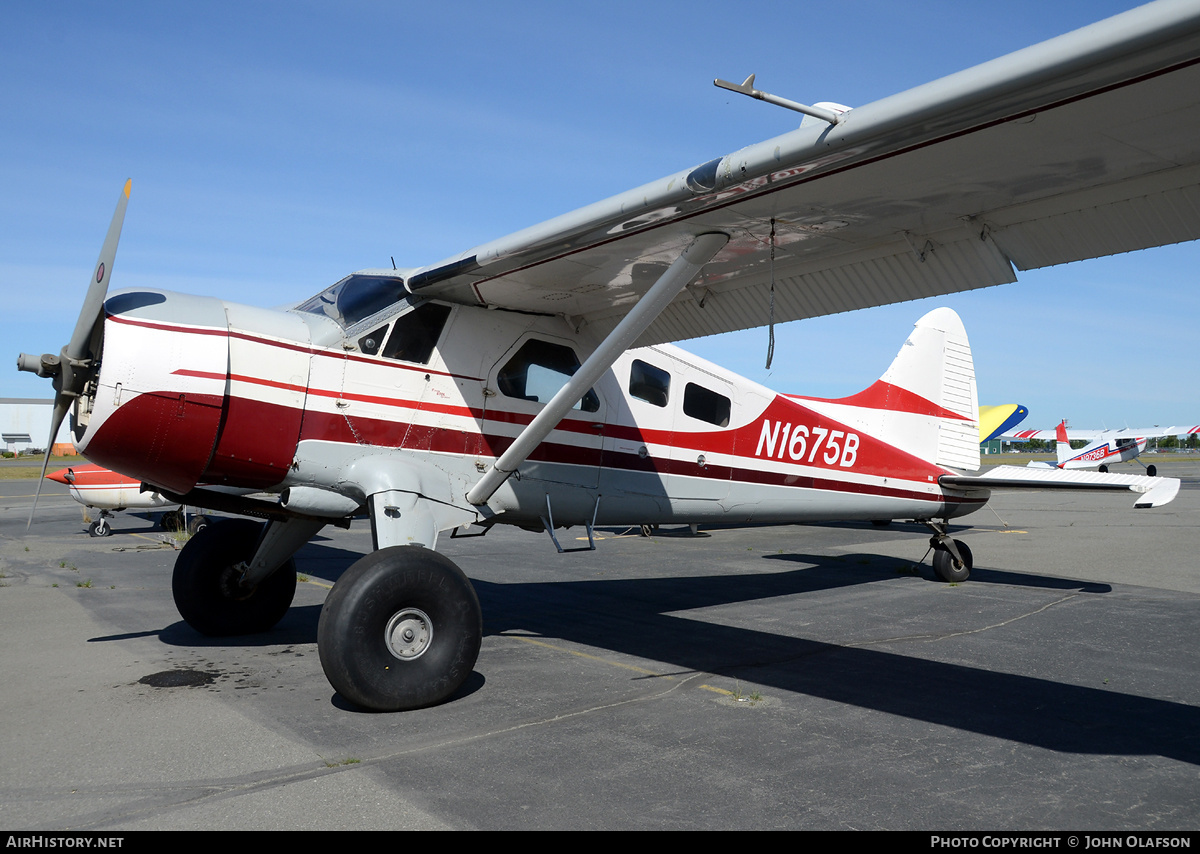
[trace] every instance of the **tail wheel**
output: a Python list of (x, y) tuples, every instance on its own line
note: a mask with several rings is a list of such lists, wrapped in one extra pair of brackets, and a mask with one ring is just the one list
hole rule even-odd
[(252, 589), (241, 585), (242, 565), (253, 558), (262, 529), (261, 524), (248, 519), (231, 519), (206, 526), (184, 545), (176, 561), (172, 582), (172, 590), (178, 611), (185, 621), (200, 633), (211, 636), (227, 636), (259, 633), (270, 629), (287, 613), (295, 593), (296, 573), (294, 560), (290, 558), (265, 580)]
[(935, 549), (933, 559), (933, 567), (936, 575), (942, 580), (949, 583), (956, 583), (966, 581), (973, 566), (973, 559), (971, 551), (965, 543), (959, 540), (953, 540), (954, 544), (963, 559), (961, 562), (955, 559), (952, 553), (944, 546), (940, 546)]
[(91, 537), (105, 537), (112, 534), (112, 529), (106, 518), (101, 517), (89, 525), (88, 532)]
[(375, 711), (400, 711), (431, 705), (449, 698), (472, 672), (482, 641), (481, 607), (471, 582), (453, 562), (438, 553), (416, 546), (399, 546), (379, 550), (354, 563), (335, 584), (323, 607), (318, 628), (318, 649), (325, 674), (338, 693), (358, 706)]

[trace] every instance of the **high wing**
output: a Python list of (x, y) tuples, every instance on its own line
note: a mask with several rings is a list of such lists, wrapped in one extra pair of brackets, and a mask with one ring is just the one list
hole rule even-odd
[[(1200, 426), (1173, 426), (1168, 427), (1128, 428), (1105, 430), (1067, 428), (1067, 436), (1069, 440), (1085, 440), (1133, 438), (1144, 439), (1188, 435), (1200, 433)], [(1021, 441), (1035, 440), (1048, 440), (1053, 441), (1057, 439), (1056, 429), (1048, 430), (1025, 430), (1007, 434), (1003, 437)]]
[(576, 328), (606, 336), (698, 234), (723, 233), (730, 240), (648, 325), (633, 344), (647, 345), (1011, 282), (1021, 270), (1200, 238), (1200, 5), (1191, 0), (1161, 0), (1060, 37), (836, 116), (835, 124), (807, 117), (795, 130), (413, 271), (407, 282), (412, 292), (461, 303), (561, 315)]

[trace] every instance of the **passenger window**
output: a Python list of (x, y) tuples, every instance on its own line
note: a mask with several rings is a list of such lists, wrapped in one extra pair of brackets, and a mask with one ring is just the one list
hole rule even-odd
[(360, 338), (358, 344), (361, 352), (368, 355), (375, 355), (378, 351), (387, 333), (387, 324)]
[(424, 303), (406, 314), (402, 315), (397, 319), (382, 353), (384, 357), (422, 364), (428, 363), (450, 312), (450, 306), (434, 303)]
[(666, 371), (639, 360), (634, 360), (632, 364), (629, 386), (629, 393), (634, 397), (659, 407), (667, 406), (670, 381), (670, 374)]
[(698, 385), (689, 383), (685, 387), (683, 407), (684, 413), (689, 416), (724, 428), (729, 422), (731, 407), (731, 402), (729, 398)]
[[(497, 377), (497, 385), (503, 394), (509, 397), (546, 404), (579, 368), (581, 364), (572, 348), (536, 339), (531, 339), (524, 344), (513, 357), (500, 370)], [(599, 397), (590, 389), (572, 409), (590, 412), (599, 411)]]

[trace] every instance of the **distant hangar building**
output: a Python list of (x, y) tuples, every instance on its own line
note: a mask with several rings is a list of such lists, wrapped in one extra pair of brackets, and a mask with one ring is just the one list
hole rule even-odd
[[(53, 405), (53, 399), (21, 398), (0, 398), (0, 435), (5, 452), (16, 453), (44, 448), (50, 428)], [(70, 443), (68, 418), (59, 429), (55, 444)]]

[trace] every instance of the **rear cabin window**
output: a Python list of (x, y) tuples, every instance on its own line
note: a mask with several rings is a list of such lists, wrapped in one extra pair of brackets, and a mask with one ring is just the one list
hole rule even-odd
[(433, 303), (424, 303), (413, 310), (397, 318), (391, 333), (381, 353), (384, 357), (422, 364), (428, 363), (451, 310), (449, 306)]
[(731, 408), (730, 398), (693, 383), (689, 383), (685, 386), (683, 408), (685, 415), (723, 428), (729, 424)]
[[(497, 384), (501, 392), (508, 397), (546, 404), (578, 369), (581, 365), (574, 351), (570, 347), (530, 338), (500, 370), (497, 377)], [(590, 388), (580, 401), (572, 409), (590, 412), (599, 411), (599, 397)]]
[(634, 360), (632, 364), (629, 386), (629, 395), (659, 407), (666, 407), (669, 397), (670, 373), (640, 360)]

